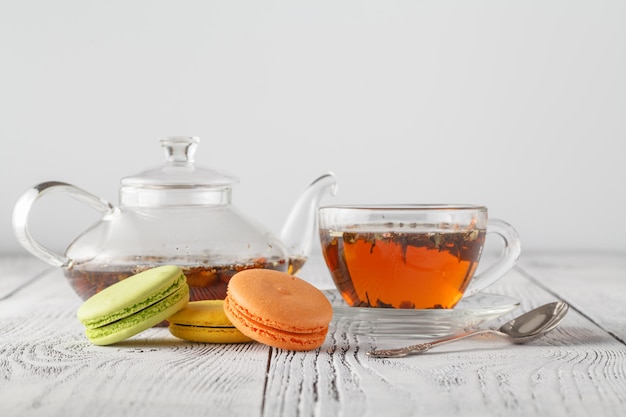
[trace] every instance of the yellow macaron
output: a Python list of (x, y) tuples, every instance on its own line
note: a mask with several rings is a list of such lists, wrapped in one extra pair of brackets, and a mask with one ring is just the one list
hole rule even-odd
[(172, 335), (182, 339), (196, 342), (213, 343), (240, 343), (253, 341), (252, 339), (246, 336), (235, 327), (225, 315), (223, 307), (223, 300), (203, 300), (197, 301), (189, 302), (186, 308), (179, 311), (168, 318), (169, 323), (169, 330)]

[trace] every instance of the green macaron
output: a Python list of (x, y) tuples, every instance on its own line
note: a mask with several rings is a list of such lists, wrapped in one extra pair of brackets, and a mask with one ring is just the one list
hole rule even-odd
[(180, 268), (174, 265), (167, 265), (150, 269), (134, 275), (106, 288), (85, 301), (77, 312), (77, 316), (86, 328), (86, 336), (93, 343), (97, 345), (109, 345), (122, 341), (158, 324), (186, 306), (189, 301), (189, 289), (185, 276)]

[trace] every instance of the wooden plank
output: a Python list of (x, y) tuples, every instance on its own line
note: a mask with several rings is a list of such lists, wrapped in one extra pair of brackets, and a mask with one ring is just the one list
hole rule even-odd
[[(370, 349), (401, 344), (350, 335), (334, 324), (322, 349), (310, 352), (287, 352), (255, 343), (239, 345), (209, 345), (183, 342), (171, 336), (165, 328), (154, 328), (118, 345), (99, 348), (88, 343), (74, 314), (81, 302), (58, 269), (45, 269), (34, 282), (0, 301), (0, 416), (101, 415), (133, 416), (200, 415), (327, 416), (423, 415), (508, 416), (622, 416), (626, 399), (626, 347), (603, 329), (614, 325), (603, 306), (612, 306), (613, 294), (621, 290), (621, 262), (608, 269), (610, 278), (595, 280), (618, 290), (601, 291), (588, 278), (607, 274), (607, 267), (588, 266), (583, 272), (577, 265), (560, 270), (558, 261), (551, 261), (549, 274), (525, 268), (511, 272), (488, 291), (521, 299), (521, 308), (496, 322), (502, 322), (520, 312), (560, 297), (561, 292), (574, 307), (559, 328), (532, 344), (514, 345), (490, 335), (445, 346), (424, 355), (400, 359), (371, 359), (364, 354)], [(323, 264), (313, 262), (301, 275), (323, 286), (329, 282)], [(573, 275), (577, 275), (578, 290), (560, 282)], [(26, 264), (16, 270), (37, 272), (40, 266)], [(0, 257), (0, 265), (18, 262)], [(20, 272), (14, 277), (24, 280)], [(609, 293), (609, 304), (603, 303)]]
[(84, 338), (82, 326), (74, 315), (81, 301), (73, 292), (58, 269), (41, 277), (33, 291), (20, 291), (2, 302), (3, 315), (0, 319), (0, 416), (34, 415), (91, 416), (134, 416), (149, 415), (154, 417), (178, 415), (191, 416), (221, 415), (253, 417), (261, 413), (269, 349), (261, 344), (216, 345), (186, 342), (173, 337), (166, 328), (153, 328), (123, 343), (105, 347), (94, 346)]
[(32, 281), (38, 279), (39, 275), (48, 270), (52, 270), (52, 267), (48, 265), (36, 258), (30, 255), (22, 255), (6, 256), (0, 256), (0, 300), (10, 297), (15, 292), (32, 283)]
[[(399, 359), (371, 359), (364, 354), (372, 348), (399, 344), (364, 337), (347, 335), (340, 329), (334, 329), (319, 352), (297, 354), (276, 350), (272, 352), (264, 414), (273, 416), (312, 415), (374, 416), (383, 415), (405, 416), (414, 415), (515, 416), (587, 416), (591, 414), (606, 416), (622, 416), (626, 399), (626, 352), (623, 346), (576, 311), (571, 311), (561, 326), (541, 339), (526, 345), (512, 345), (496, 337), (488, 336), (447, 345), (423, 355)], [(519, 272), (513, 271), (491, 288), (492, 292), (519, 297), (523, 310), (554, 300), (554, 296), (531, 282)]]
[(626, 262), (626, 253), (602, 253), (586, 252), (584, 253), (563, 253), (549, 254), (533, 253), (526, 257), (521, 257), (520, 268), (538, 285), (543, 286), (552, 292), (560, 295), (575, 308), (582, 312), (592, 321), (624, 343), (626, 343)]

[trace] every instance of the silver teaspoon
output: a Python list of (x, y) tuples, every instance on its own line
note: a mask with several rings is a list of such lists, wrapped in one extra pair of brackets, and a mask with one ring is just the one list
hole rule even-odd
[(367, 355), (371, 357), (382, 358), (394, 358), (427, 352), (433, 347), (453, 342), (459, 340), (483, 334), (493, 334), (506, 337), (514, 343), (525, 343), (541, 336), (553, 329), (559, 324), (566, 314), (569, 308), (567, 303), (559, 301), (546, 304), (523, 314), (502, 325), (499, 329), (486, 329), (464, 333), (435, 341), (417, 344), (401, 348), (393, 349), (385, 349), (368, 351)]

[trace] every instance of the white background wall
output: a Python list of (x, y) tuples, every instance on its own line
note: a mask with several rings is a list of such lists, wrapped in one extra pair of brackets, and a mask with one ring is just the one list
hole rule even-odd
[[(333, 170), (340, 181), (339, 195), (323, 202), (463, 202), (489, 205), (491, 216), (506, 219), (519, 229), (526, 250), (558, 249), (626, 250), (624, 211), (626, 119), (626, 3), (622, 0), (473, 1), (457, 0), (262, 1), (56, 0), (0, 1), (0, 129), (1, 151), (0, 252), (22, 252), (11, 230), (11, 213), (17, 197), (33, 184), (52, 179), (73, 183), (116, 203), (119, 178), (162, 164), (159, 136), (194, 135), (202, 137), (196, 162), (236, 173), (242, 180), (234, 192), (234, 204), (276, 232), (302, 189), (319, 174)], [(68, 200), (53, 199), (38, 206), (31, 219), (34, 235), (59, 252), (96, 217)]]

